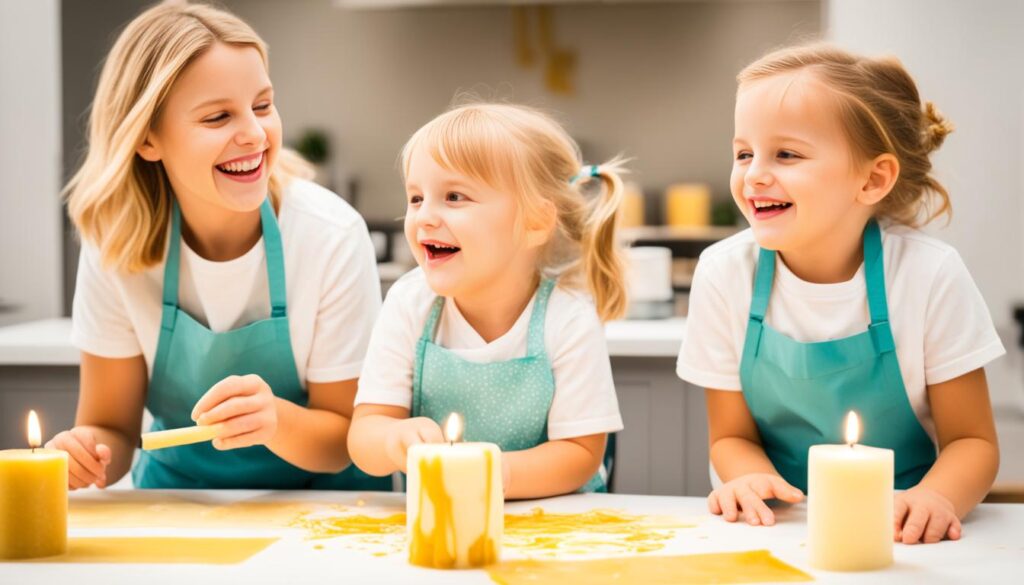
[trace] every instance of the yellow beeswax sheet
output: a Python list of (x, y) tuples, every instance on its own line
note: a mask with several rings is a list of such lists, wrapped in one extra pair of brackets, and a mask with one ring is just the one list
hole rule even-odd
[(274, 538), (214, 538), (180, 537), (73, 537), (68, 540), (68, 552), (63, 555), (34, 560), (33, 562), (60, 563), (128, 563), (147, 564), (151, 563), (168, 564), (236, 564), (245, 561), (263, 550), (278, 539)]
[(150, 495), (143, 492), (127, 492), (116, 501), (106, 500), (72, 499), (69, 506), (69, 526), (75, 528), (143, 528), (162, 527), (187, 528), (248, 528), (287, 527), (295, 520), (316, 510), (332, 510), (336, 512), (346, 510), (345, 506), (333, 504), (298, 501), (261, 501), (257, 499), (228, 503), (206, 503), (176, 498), (166, 495)]
[(741, 552), (666, 556), (642, 556), (572, 561), (528, 560), (504, 562), (487, 568), (491, 579), (501, 585), (563, 585), (574, 582), (590, 585), (615, 585), (639, 583), (646, 585), (680, 585), (782, 582), (802, 582), (814, 580), (811, 576), (775, 558), (766, 550)]

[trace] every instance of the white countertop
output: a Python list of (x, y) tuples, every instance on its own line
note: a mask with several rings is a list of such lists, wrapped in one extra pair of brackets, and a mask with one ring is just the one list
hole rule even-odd
[[(0, 328), (0, 365), (45, 365), (74, 366), (80, 363), (80, 352), (70, 344), (71, 321), (68, 317), (31, 322)], [(605, 326), (609, 351), (612, 356), (665, 357), (673, 358), (678, 354), (686, 319), (674, 318), (663, 320), (610, 322)]]
[[(704, 498), (589, 494), (507, 504), (508, 513), (524, 513), (539, 506), (547, 512), (579, 513), (594, 509), (613, 509), (636, 515), (670, 516), (690, 526), (673, 528), (664, 548), (645, 554), (662, 555), (732, 552), (766, 549), (779, 559), (814, 576), (817, 582), (846, 584), (867, 583), (874, 585), (916, 583), (1017, 583), (1024, 568), (1024, 504), (982, 504), (965, 520), (962, 540), (928, 545), (894, 545), (895, 564), (885, 570), (863, 573), (829, 573), (808, 568), (806, 540), (806, 506), (778, 509), (778, 525), (771, 527), (753, 527), (740, 523), (731, 524), (708, 514)], [(403, 534), (391, 534), (378, 543), (391, 546), (389, 552), (375, 554), (344, 537), (325, 540), (309, 540), (301, 528), (259, 524), (245, 530), (176, 524), (171, 526), (139, 525), (137, 513), (134, 526), (118, 527), (113, 519), (98, 528), (69, 527), (70, 536), (276, 536), (280, 539), (246, 561), (235, 565), (0, 563), (0, 583), (120, 583), (145, 585), (200, 583), (490, 583), (487, 573), (481, 570), (444, 571), (415, 568), (406, 563)], [(77, 499), (117, 502), (145, 497), (216, 505), (247, 501), (305, 501), (348, 507), (339, 514), (355, 513), (381, 517), (405, 511), (403, 493), (202, 491), (147, 492), (111, 490), (72, 493), (72, 506)], [(622, 550), (612, 553), (590, 549), (561, 552), (557, 559), (566, 560), (630, 554)], [(505, 547), (504, 559), (524, 558), (524, 552)]]

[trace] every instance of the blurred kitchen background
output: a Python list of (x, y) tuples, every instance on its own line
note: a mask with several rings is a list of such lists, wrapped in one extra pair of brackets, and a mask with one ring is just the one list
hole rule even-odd
[[(269, 44), (272, 76), (287, 142), (318, 163), (320, 181), (351, 202), (372, 226), (384, 289), (412, 264), (399, 229), (405, 199), (396, 162), (400, 147), (415, 129), (446, 108), (459, 93), (532, 104), (556, 113), (583, 148), (587, 162), (600, 162), (620, 153), (633, 158), (630, 194), (624, 209), (625, 240), (644, 249), (634, 252), (632, 320), (609, 324), (609, 346), (627, 429), (620, 436), (615, 491), (703, 495), (707, 487), (706, 427), (702, 393), (673, 377), (674, 358), (685, 323), (686, 296), (695, 258), (704, 247), (745, 227), (731, 202), (728, 188), (735, 74), (767, 49), (821, 37), (860, 52), (897, 54), (919, 82), (920, 88), (958, 127), (934, 158), (937, 174), (953, 194), (954, 222), (926, 230), (958, 248), (986, 299), (1009, 354), (987, 369), (1004, 453), (998, 488), (1010, 493), (1024, 485), (1024, 358), (1015, 308), (1024, 301), (1024, 74), (1017, 61), (1024, 52), (1024, 3), (1013, 0), (617, 0), (554, 0), (540, 4), (500, 0), (228, 0), (216, 2), (249, 22)], [(79, 252), (58, 193), (82, 157), (87, 112), (103, 57), (122, 26), (152, 2), (139, 0), (0, 0), (0, 327), (0, 415), (0, 448), (23, 444), (24, 411), (39, 408), (50, 435), (73, 421), (77, 354), (65, 340)]]

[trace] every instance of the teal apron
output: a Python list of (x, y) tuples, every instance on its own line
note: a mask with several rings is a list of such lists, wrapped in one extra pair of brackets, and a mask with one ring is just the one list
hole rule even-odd
[[(426, 416), (442, 425), (451, 412), (462, 414), (464, 422), (464, 441), (496, 443), (503, 452), (529, 449), (547, 441), (547, 420), (555, 389), (554, 375), (545, 349), (544, 327), (547, 304), (555, 284), (554, 280), (544, 279), (538, 288), (529, 324), (526, 356), (501, 362), (483, 363), (471, 362), (434, 343), (433, 338), (446, 300), (442, 297), (436, 298), (417, 345), (413, 379), (413, 399), (411, 417)], [(605, 482), (600, 471), (580, 491), (606, 491)]]
[[(286, 312), (286, 291), (282, 242), (273, 209), (268, 198), (261, 206), (261, 219), (272, 313), (270, 317), (231, 331), (216, 334), (184, 312), (178, 304), (180, 245), (180, 211), (175, 201), (164, 276), (162, 320), (155, 360), (145, 403), (154, 418), (152, 431), (193, 425), (190, 415), (195, 404), (214, 384), (231, 375), (255, 374), (261, 377), (278, 397), (306, 407), (308, 396), (300, 384), (293, 355)], [(223, 451), (216, 450), (209, 441), (198, 444), (141, 452), (132, 474), (135, 487), (144, 488), (320, 489), (391, 490), (391, 478), (370, 478), (352, 465), (339, 474), (312, 473), (291, 465), (261, 445)]]
[(844, 420), (848, 411), (856, 411), (862, 422), (861, 444), (892, 449), (895, 453), (895, 485), (897, 489), (907, 489), (917, 484), (936, 460), (935, 446), (915, 416), (903, 383), (888, 316), (880, 228), (874, 220), (866, 226), (863, 238), (864, 269), (871, 322), (867, 331), (841, 339), (811, 343), (798, 342), (780, 333), (764, 323), (774, 276), (776, 252), (760, 249), (740, 372), (743, 395), (757, 425), (765, 452), (785, 481), (806, 492), (808, 448), (816, 444), (844, 444)]

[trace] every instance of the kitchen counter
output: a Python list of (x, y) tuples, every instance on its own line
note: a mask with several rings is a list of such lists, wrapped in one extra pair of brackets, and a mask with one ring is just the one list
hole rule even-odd
[[(333, 516), (356, 514), (380, 518), (404, 512), (404, 495), (391, 493), (210, 491), (145, 492), (116, 490), (73, 492), (70, 536), (171, 536), (278, 537), (277, 541), (239, 564), (140, 564), (0, 563), (0, 583), (115, 583), (156, 585), (190, 583), (492, 583), (485, 570), (445, 571), (414, 568), (405, 561), (404, 532), (399, 526), (391, 534), (371, 537), (372, 546), (358, 546), (359, 534), (311, 541), (304, 525), (281, 520), (262, 520), (274, 502), (285, 503), (305, 502), (334, 507)], [(842, 584), (965, 583), (1016, 583), (1024, 566), (1024, 504), (982, 504), (965, 520), (963, 540), (929, 545), (894, 545), (895, 565), (884, 570), (864, 573), (829, 573), (808, 568), (805, 505), (777, 509), (779, 522), (775, 527), (753, 527), (740, 523), (731, 524), (709, 515), (703, 498), (589, 494), (507, 504), (506, 513), (525, 513), (539, 507), (550, 513), (580, 513), (595, 509), (612, 509), (635, 515), (670, 516), (677, 526), (668, 530), (664, 546), (645, 554), (662, 555), (744, 551), (766, 549), (783, 561), (812, 575), (817, 582)], [(554, 558), (562, 560), (632, 555), (627, 549), (604, 550), (587, 547), (567, 547)], [(156, 504), (149, 514), (136, 508), (133, 513), (106, 514), (105, 521), (98, 523), (96, 510), (106, 504), (139, 502), (141, 496)], [(209, 519), (228, 519), (223, 506), (235, 503), (250, 504), (246, 510), (233, 512), (235, 521), (248, 521), (246, 528), (218, 526)], [(502, 558), (552, 558), (551, 554), (506, 546)], [(77, 505), (93, 504), (92, 523), (77, 527), (75, 510)], [(171, 519), (162, 506), (205, 506), (208, 512), (190, 512)], [(550, 535), (563, 544), (573, 532)]]
[[(71, 318), (60, 318), (32, 322), (0, 328), (0, 365), (52, 365), (75, 366), (79, 364), (80, 358), (79, 351), (70, 344)], [(606, 333), (610, 355), (618, 356), (676, 357), (681, 342), (685, 323), (684, 317), (663, 320), (641, 321), (621, 321), (611, 322), (606, 325)]]

